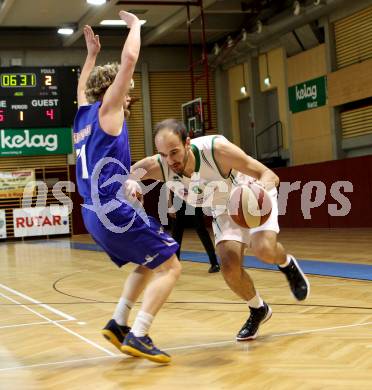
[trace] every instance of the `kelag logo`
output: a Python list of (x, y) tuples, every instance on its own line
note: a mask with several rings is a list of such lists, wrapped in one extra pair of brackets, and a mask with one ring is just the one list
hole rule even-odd
[(9, 132), (6, 136), (5, 131), (1, 132), (0, 142), (1, 148), (17, 149), (28, 148), (42, 148), (48, 151), (55, 151), (58, 146), (58, 138), (56, 134), (50, 134), (45, 136), (42, 134), (37, 134), (31, 135), (29, 130), (24, 130), (24, 134), (13, 135)]
[(49, 128), (47, 129), (7, 129), (0, 130), (0, 156), (38, 155), (59, 154), (68, 154), (72, 152), (71, 128)]
[(292, 86), (288, 88), (290, 111), (293, 113), (301, 112), (306, 110), (323, 106), (326, 104), (327, 96), (327, 91), (326, 78), (327, 77), (324, 76), (314, 79)]
[(301, 87), (296, 86), (296, 99), (298, 100), (302, 100), (302, 99), (311, 97), (314, 101), (317, 97), (317, 85), (307, 86), (305, 82)]

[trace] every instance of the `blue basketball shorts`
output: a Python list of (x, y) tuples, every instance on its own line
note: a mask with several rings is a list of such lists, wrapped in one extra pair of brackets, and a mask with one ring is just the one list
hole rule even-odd
[[(126, 231), (122, 233), (113, 232), (106, 227), (96, 213), (83, 207), (82, 212), (84, 223), (88, 231), (96, 242), (108, 254), (112, 261), (120, 267), (130, 262), (136, 264), (145, 266), (150, 269), (154, 269), (170, 258), (178, 250), (179, 246), (177, 242), (165, 232), (162, 226), (155, 218), (148, 216), (148, 220), (149, 224), (146, 224), (140, 216), (136, 215), (130, 228)], [(107, 215), (111, 223), (118, 227), (126, 227), (133, 217), (133, 209), (123, 206)]]

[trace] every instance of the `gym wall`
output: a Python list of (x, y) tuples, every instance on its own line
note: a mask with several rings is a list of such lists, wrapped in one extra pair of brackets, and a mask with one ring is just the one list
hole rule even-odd
[[(231, 141), (240, 146), (240, 138), (239, 115), (239, 101), (248, 97), (252, 96), (252, 86), (246, 81), (249, 79), (250, 69), (249, 63), (243, 63), (236, 66), (232, 67), (227, 71), (228, 75), (229, 85), (229, 106), (231, 114)], [(244, 84), (246, 88), (246, 95), (243, 95), (240, 90)]]
[[(260, 88), (261, 92), (266, 92), (273, 89), (277, 89), (278, 101), (279, 118), (282, 123), (283, 129), (283, 149), (289, 149), (290, 147), (289, 136), (290, 138), (289, 121), (288, 88), (286, 73), (286, 53), (284, 48), (280, 47), (259, 56), (259, 66)], [(266, 77), (270, 77), (270, 86), (265, 85), (264, 81)]]
[[(290, 114), (291, 132), (292, 160), (292, 165), (325, 161), (333, 159), (332, 143), (331, 114), (328, 104), (324, 106)], [(289, 87), (323, 76), (327, 75), (326, 52), (325, 43), (314, 48), (291, 57), (287, 59), (287, 74)]]

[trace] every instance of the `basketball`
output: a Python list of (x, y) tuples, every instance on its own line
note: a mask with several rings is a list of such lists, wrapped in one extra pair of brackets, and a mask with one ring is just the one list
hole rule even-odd
[(261, 186), (255, 183), (250, 183), (252, 184), (238, 186), (232, 190), (229, 200), (228, 209), (229, 214), (235, 223), (245, 228), (255, 228), (260, 226), (266, 222), (270, 216), (272, 207), (271, 197), (267, 191)]

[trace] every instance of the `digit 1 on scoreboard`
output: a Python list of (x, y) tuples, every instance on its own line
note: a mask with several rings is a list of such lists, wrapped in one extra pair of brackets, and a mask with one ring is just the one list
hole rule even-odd
[(54, 120), (54, 109), (49, 109), (47, 110), (46, 111), (46, 116), (47, 116), (52, 120)]
[(24, 119), (24, 112), (23, 111), (19, 111), (20, 117), (19, 116), (20, 121), (23, 121)]

